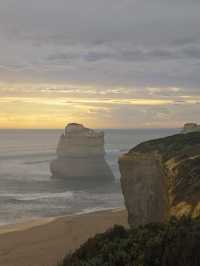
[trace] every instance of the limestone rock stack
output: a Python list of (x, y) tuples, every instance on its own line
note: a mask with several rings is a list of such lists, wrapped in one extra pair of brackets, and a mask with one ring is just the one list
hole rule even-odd
[(105, 153), (104, 146), (104, 133), (95, 131), (91, 129), (87, 128), (80, 124), (72, 123), (66, 126), (64, 134), (60, 138), (57, 148), (57, 159), (51, 162), (50, 167), (51, 172), (54, 177), (72, 178), (77, 178), (96, 179), (109, 180), (114, 178), (114, 177), (109, 167), (104, 158)]

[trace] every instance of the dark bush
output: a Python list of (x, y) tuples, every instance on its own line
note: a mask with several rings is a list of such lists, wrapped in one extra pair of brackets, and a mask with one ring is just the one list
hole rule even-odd
[(104, 233), (96, 235), (95, 237), (90, 239), (71, 255), (67, 255), (60, 266), (200, 266), (200, 219), (184, 218), (179, 220), (172, 218), (167, 224), (150, 224), (127, 230), (120, 226), (116, 226)]

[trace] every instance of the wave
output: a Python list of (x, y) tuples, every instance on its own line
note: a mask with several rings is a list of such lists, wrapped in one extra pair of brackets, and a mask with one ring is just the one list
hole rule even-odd
[(8, 154), (4, 153), (3, 155), (1, 154), (0, 153), (0, 158), (1, 160), (8, 159), (22, 159), (31, 157), (32, 158), (42, 157), (46, 156), (55, 157), (55, 152), (37, 152), (33, 153), (33, 152), (31, 153), (16, 153)]
[(123, 207), (123, 203), (121, 206), (113, 207), (96, 207), (86, 208), (81, 211), (76, 213), (76, 215), (87, 214), (93, 213), (101, 211), (106, 211), (110, 210), (111, 211), (118, 210), (122, 210), (124, 206)]
[(70, 191), (65, 191), (67, 192), (53, 193), (33, 193), (29, 194), (15, 193), (11, 194), (11, 193), (6, 194), (8, 193), (2, 194), (0, 195), (0, 199), (5, 199), (13, 201), (13, 200), (18, 201), (31, 201), (45, 199), (66, 198), (64, 199), (73, 199), (74, 193)]
[(38, 161), (30, 161), (24, 162), (24, 164), (31, 165), (37, 164), (48, 163), (52, 161), (50, 160), (40, 160)]
[(115, 153), (113, 154), (118, 153), (120, 152), (120, 149), (118, 149), (112, 148), (114, 149), (110, 148), (105, 148), (106, 152), (106, 154), (112, 154)]

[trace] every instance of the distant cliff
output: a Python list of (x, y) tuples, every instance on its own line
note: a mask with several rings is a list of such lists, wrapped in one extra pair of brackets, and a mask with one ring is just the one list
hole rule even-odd
[(132, 149), (126, 154), (119, 159), (119, 164), (121, 175), (121, 183), (126, 206), (128, 210), (130, 225), (136, 225), (145, 224), (151, 222), (158, 222), (163, 221), (172, 215), (179, 217), (186, 215), (190, 215), (195, 217), (200, 215), (200, 132), (193, 132), (195, 133), (181, 134), (145, 142)]
[(186, 123), (186, 125), (185, 123), (182, 131), (180, 132), (186, 134), (188, 133), (195, 132), (200, 132), (200, 125), (199, 125), (196, 123)]
[(104, 146), (104, 133), (95, 131), (91, 129), (87, 128), (80, 124), (75, 123), (71, 123), (66, 126), (64, 134), (60, 137), (57, 148), (57, 158), (51, 162), (50, 167), (51, 172), (54, 177), (62, 177), (73, 178), (77, 177), (105, 179), (113, 179), (114, 177), (109, 167), (104, 158), (105, 153)]

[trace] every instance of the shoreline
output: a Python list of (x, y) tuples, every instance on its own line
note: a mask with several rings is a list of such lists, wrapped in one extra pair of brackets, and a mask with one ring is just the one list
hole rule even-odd
[(107, 211), (112, 212), (118, 212), (123, 211), (126, 209), (124, 208), (117, 207), (115, 208), (104, 208), (97, 210), (89, 210), (84, 212), (79, 212), (72, 214), (66, 214), (57, 216), (47, 217), (41, 217), (25, 220), (24, 221), (11, 224), (8, 224), (0, 225), (0, 235), (15, 232), (23, 231), (34, 228), (35, 227), (42, 226), (52, 222), (54, 222), (60, 219), (64, 219), (73, 218), (84, 215), (95, 214), (96, 214)]
[(6, 226), (0, 226), (0, 265), (7, 266), (53, 266), (57, 266), (58, 263), (67, 253), (72, 252), (78, 248), (86, 241), (98, 233), (102, 233), (104, 232), (116, 224), (128, 227), (127, 216), (126, 210), (121, 208), (114, 208), (107, 210), (101, 210), (83, 214), (67, 215), (59, 217), (47, 218), (38, 219), (34, 221)]

